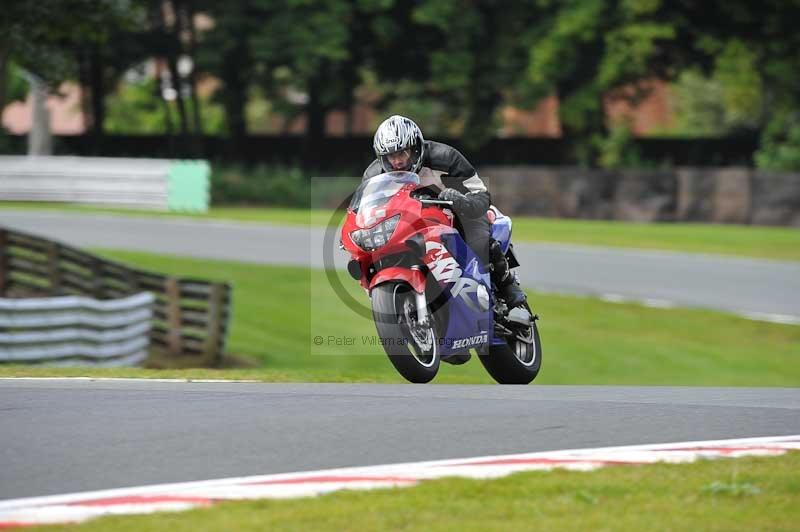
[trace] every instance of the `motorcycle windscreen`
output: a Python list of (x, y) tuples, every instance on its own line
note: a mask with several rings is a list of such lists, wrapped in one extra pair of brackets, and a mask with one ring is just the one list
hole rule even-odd
[(395, 196), (400, 189), (409, 184), (419, 185), (420, 181), (417, 174), (409, 172), (389, 172), (372, 177), (362, 182), (353, 195), (349, 208), (356, 213), (356, 225), (361, 228), (368, 228), (384, 218), (386, 214), (384, 206)]

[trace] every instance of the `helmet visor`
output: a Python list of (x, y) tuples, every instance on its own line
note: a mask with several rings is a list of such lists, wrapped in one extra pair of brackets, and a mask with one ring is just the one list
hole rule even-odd
[(389, 171), (407, 171), (413, 166), (414, 160), (413, 154), (411, 149), (404, 149), (383, 155), (381, 157), (384, 168)]

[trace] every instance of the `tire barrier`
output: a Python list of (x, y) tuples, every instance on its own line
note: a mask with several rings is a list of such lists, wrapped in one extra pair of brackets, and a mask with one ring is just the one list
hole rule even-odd
[(52, 240), (0, 227), (0, 297), (16, 299), (49, 297), (70, 295), (87, 297), (102, 301), (128, 297), (145, 291), (153, 295), (151, 326), (149, 336), (154, 353), (165, 356), (171, 364), (191, 366), (217, 366), (223, 357), (231, 309), (231, 287), (228, 283), (170, 276), (138, 269), (88, 253)]
[(0, 299), (0, 362), (11, 363), (45, 363), (52, 365), (132, 366), (141, 364), (147, 358), (153, 314), (152, 307), (155, 298), (152, 293), (144, 292), (127, 297), (104, 301), (81, 296), (66, 296), (47, 298), (15, 299)]

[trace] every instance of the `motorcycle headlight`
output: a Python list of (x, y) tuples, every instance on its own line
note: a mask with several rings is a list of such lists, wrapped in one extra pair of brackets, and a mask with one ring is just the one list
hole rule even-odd
[(400, 215), (398, 214), (368, 229), (357, 230), (350, 233), (351, 239), (360, 247), (366, 251), (372, 251), (381, 247), (387, 243), (391, 238), (400, 219)]

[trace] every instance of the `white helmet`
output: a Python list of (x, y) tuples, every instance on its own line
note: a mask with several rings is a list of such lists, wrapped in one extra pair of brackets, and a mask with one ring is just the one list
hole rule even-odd
[(380, 160), (380, 164), (386, 173), (394, 170), (386, 155), (407, 149), (411, 149), (410, 167), (406, 170), (417, 173), (421, 169), (425, 149), (423, 136), (420, 129), (411, 119), (398, 115), (393, 115), (381, 123), (374, 136), (373, 145), (376, 157)]

